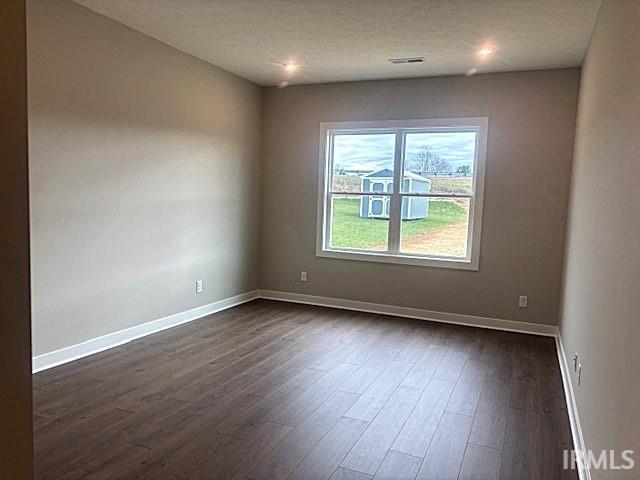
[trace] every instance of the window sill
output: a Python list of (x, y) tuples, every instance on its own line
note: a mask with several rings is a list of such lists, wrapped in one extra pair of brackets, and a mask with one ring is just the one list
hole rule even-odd
[(329, 258), (347, 260), (408, 265), (437, 268), (466, 270), (473, 271), (478, 271), (479, 269), (477, 258), (473, 260), (459, 259), (452, 259), (444, 257), (426, 257), (406, 255), (392, 255), (384, 253), (366, 252), (360, 252), (341, 250), (325, 250), (316, 251), (316, 257)]

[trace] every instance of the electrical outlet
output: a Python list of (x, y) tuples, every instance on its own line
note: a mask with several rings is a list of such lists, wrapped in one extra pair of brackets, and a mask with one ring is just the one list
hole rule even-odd
[(305, 271), (301, 271), (300, 274), (300, 281), (303, 282), (307, 282), (307, 272)]
[(581, 363), (578, 363), (577, 372), (577, 385), (580, 386), (581, 382), (581, 377), (582, 367)]
[(526, 308), (528, 304), (528, 297), (526, 296), (519, 296), (518, 303), (518, 307), (521, 308)]
[(201, 280), (197, 280), (196, 283), (196, 294), (202, 293), (203, 289), (203, 281)]
[(574, 372), (577, 372), (578, 364), (578, 359), (579, 357), (577, 352), (575, 352), (573, 358), (573, 364)]

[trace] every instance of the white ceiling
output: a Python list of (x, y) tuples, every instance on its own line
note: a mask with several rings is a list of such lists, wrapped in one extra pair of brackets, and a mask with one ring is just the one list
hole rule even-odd
[[(134, 0), (76, 0), (77, 2), (174, 47), (261, 85), (275, 85), (285, 80), (293, 84), (460, 74), (474, 67), (480, 72), (510, 71), (577, 66), (581, 65), (601, 0)], [(427, 61), (422, 64), (390, 65), (388, 58), (424, 56)], [(475, 52), (486, 43), (496, 47), (496, 53), (484, 61)], [(294, 74), (288, 75), (280, 65), (292, 61), (301, 66)]]

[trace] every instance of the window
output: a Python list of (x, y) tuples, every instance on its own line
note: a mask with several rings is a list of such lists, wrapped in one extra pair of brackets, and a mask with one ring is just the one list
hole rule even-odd
[(322, 123), (321, 128), (317, 254), (324, 257), (478, 270), (479, 260), (482, 201), (488, 118), (462, 118), (397, 121)]

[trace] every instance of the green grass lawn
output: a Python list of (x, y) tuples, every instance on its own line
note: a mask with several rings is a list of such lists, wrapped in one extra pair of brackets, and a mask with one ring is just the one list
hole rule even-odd
[[(388, 220), (363, 218), (359, 217), (360, 200), (356, 198), (338, 198), (333, 201), (332, 247), (361, 248), (370, 248), (381, 244), (386, 245), (388, 232)], [(468, 214), (467, 208), (455, 202), (446, 200), (430, 200), (428, 217), (420, 220), (406, 220), (402, 222), (403, 236), (420, 234), (432, 229), (465, 220)]]

